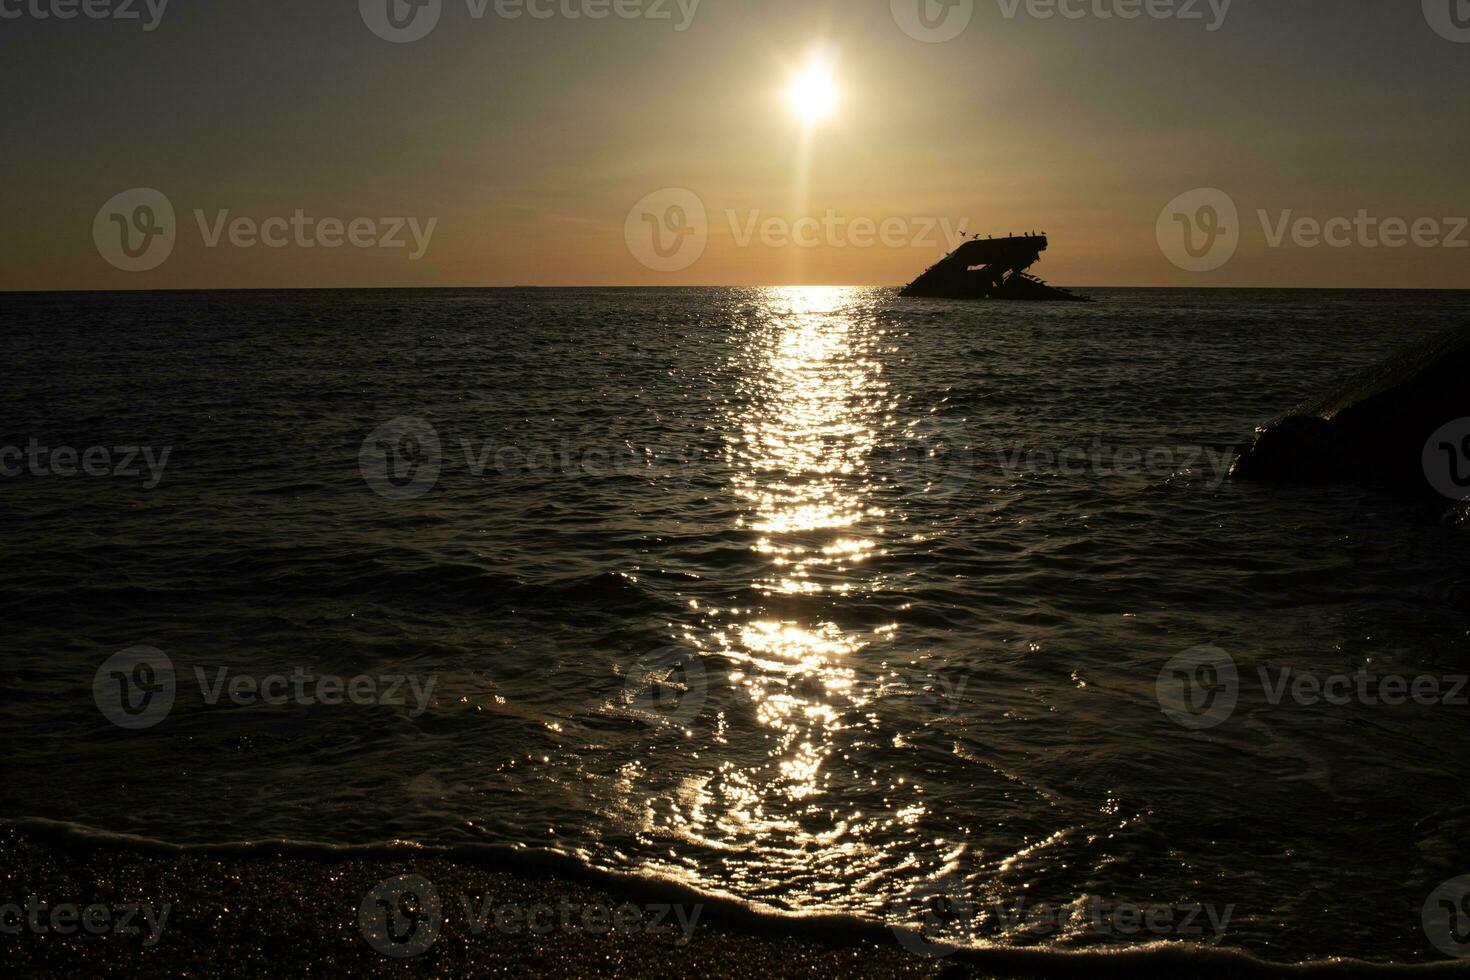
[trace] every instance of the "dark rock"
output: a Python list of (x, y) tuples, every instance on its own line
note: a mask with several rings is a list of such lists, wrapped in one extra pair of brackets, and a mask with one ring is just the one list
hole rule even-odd
[(1305, 484), (1349, 482), (1379, 486), (1403, 492), (1458, 497), (1470, 496), (1470, 324), (1428, 339), (1344, 381), (1257, 431), (1256, 443), (1235, 462), (1231, 475), (1239, 479)]

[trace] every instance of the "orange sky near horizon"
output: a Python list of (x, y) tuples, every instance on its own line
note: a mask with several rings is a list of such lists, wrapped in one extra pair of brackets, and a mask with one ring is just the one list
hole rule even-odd
[[(168, 9), (154, 30), (107, 22), (4, 21), (17, 57), (7, 57), (6, 220), (0, 228), (0, 290), (400, 286), (905, 284), (967, 233), (1049, 232), (1052, 246), (1034, 272), (1059, 285), (1470, 288), (1470, 236), (1464, 169), (1470, 137), (1455, 97), (1470, 81), (1470, 46), (1431, 23), (1421, 5), (1313, 0), (1198, 4), (1205, 18), (1113, 16), (1128, 0), (1072, 0), (1081, 17), (1041, 16), (1032, 0), (964, 0), (906, 20), (902, 0), (663, 4), (669, 15), (567, 16), (588, 0), (565, 0), (550, 18), (475, 16), (476, 3), (447, 0), (428, 34), (407, 42), (386, 41), (358, 10)], [(789, 87), (819, 50), (838, 94), (831, 116), (812, 123), (793, 110)], [(962, 29), (944, 41), (918, 34), (964, 13)], [(162, 208), (128, 191), (154, 188), (174, 213), (164, 237)], [(1207, 188), (1222, 193), (1235, 214), (1222, 222)]]

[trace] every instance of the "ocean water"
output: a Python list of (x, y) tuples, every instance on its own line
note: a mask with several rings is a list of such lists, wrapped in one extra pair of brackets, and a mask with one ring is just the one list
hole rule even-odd
[[(1342, 375), (1470, 315), (1470, 294), (1411, 292), (1095, 290), (1092, 306), (902, 301), (886, 289), (695, 289), (67, 294), (0, 296), (3, 543), (2, 817), (49, 819), (183, 843), (265, 840), (512, 845), (557, 851), (597, 868), (668, 877), (768, 909), (841, 912), (896, 922), (936, 893), (973, 912), (934, 926), (962, 943), (1079, 949), (1165, 942), (1209, 944), (1291, 962), (1341, 955), (1402, 962), (1445, 958), (1421, 918), (1437, 887), (1470, 871), (1464, 703), (1393, 704), (1270, 696), (1277, 679), (1393, 674), (1449, 680), (1470, 670), (1470, 547), (1439, 521), (1445, 506), (1353, 488), (1278, 488), (1225, 481), (1230, 452), (1258, 425)], [(1138, 930), (1075, 919), (1038, 928), (1037, 909), (1206, 909), (1194, 925)]]

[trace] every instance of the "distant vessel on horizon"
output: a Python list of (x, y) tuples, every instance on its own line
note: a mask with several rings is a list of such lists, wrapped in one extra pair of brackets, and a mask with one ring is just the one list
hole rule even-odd
[(1048, 284), (1036, 277), (1027, 274), (1026, 270), (1040, 260), (1040, 253), (1048, 248), (1048, 239), (1044, 234), (981, 239), (977, 236), (961, 245), (918, 277), (900, 293), (901, 297), (955, 299), (1002, 299), (1028, 301), (1058, 301), (1091, 302), (1091, 299)]

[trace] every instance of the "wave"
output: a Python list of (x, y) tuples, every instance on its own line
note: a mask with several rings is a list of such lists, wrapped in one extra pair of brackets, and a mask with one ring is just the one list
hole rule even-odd
[[(413, 860), (439, 860), (501, 872), (555, 876), (629, 900), (700, 904), (704, 925), (852, 944), (930, 943), (911, 929), (849, 914), (795, 913), (701, 889), (671, 878), (616, 872), (595, 867), (573, 854), (518, 845), (469, 843), (439, 844), (394, 840), (360, 844), (342, 844), (286, 839), (248, 840), (207, 843), (180, 843), (44, 818), (0, 819), (0, 828), (62, 847), (102, 848), (154, 855), (313, 861), (379, 860), (398, 864)], [(1079, 978), (1139, 977), (1256, 978), (1299, 977), (1414, 977), (1466, 976), (1465, 962), (1382, 963), (1339, 957), (1297, 963), (1273, 962), (1236, 949), (1161, 941), (1127, 948), (1076, 950), (982, 946), (936, 951), (979, 972), (1012, 977)]]

